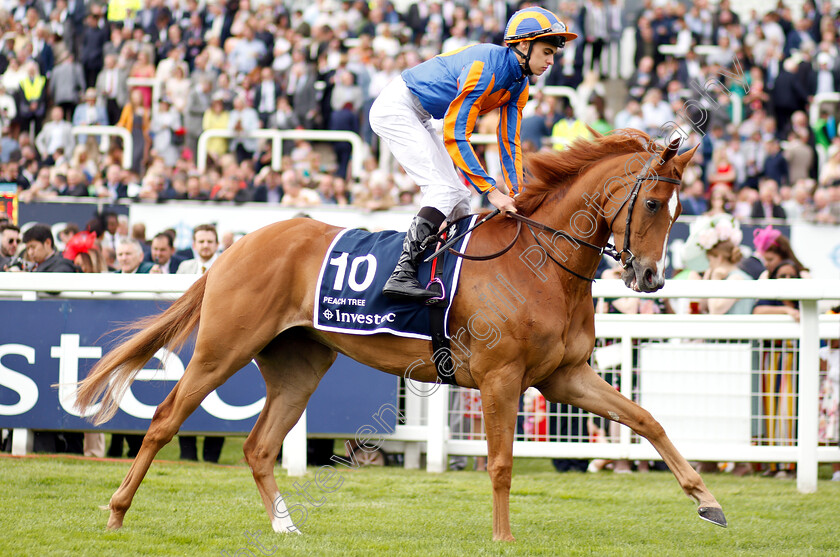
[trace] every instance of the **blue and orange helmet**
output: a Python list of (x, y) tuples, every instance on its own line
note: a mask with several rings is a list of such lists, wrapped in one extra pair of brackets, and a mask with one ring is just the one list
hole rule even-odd
[(509, 20), (505, 30), (504, 39), (506, 43), (511, 44), (531, 40), (551, 43), (559, 48), (564, 48), (566, 40), (575, 40), (579, 35), (567, 31), (566, 27), (553, 12), (540, 7), (531, 7), (517, 11)]

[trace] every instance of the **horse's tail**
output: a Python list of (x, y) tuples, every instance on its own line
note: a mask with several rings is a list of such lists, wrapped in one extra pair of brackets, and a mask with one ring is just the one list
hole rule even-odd
[(123, 332), (139, 331), (110, 352), (96, 364), (85, 379), (78, 384), (76, 406), (83, 414), (101, 398), (101, 406), (94, 416), (94, 423), (98, 425), (108, 421), (116, 413), (120, 400), (138, 373), (160, 348), (166, 346), (174, 352), (187, 341), (199, 322), (206, 283), (206, 274), (196, 282), (162, 314), (145, 318), (122, 328)]

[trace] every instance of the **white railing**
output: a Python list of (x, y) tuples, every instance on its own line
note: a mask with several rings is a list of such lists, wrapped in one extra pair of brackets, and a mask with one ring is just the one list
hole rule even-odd
[(351, 158), (351, 165), (353, 177), (357, 180), (364, 172), (364, 160), (369, 150), (358, 134), (348, 131), (320, 130), (287, 130), (259, 129), (248, 132), (238, 133), (232, 130), (214, 129), (202, 132), (198, 140), (196, 157), (197, 157), (197, 170), (202, 173), (206, 170), (207, 156), (207, 142), (212, 138), (230, 138), (243, 137), (261, 139), (268, 139), (272, 141), (271, 168), (276, 171), (281, 170), (281, 163), (283, 155), (282, 144), (284, 140), (295, 140), (337, 142), (350, 142), (352, 151)]
[(125, 128), (117, 126), (87, 125), (79, 125), (71, 127), (71, 134), (75, 136), (80, 135), (96, 135), (101, 136), (100, 143), (100, 151), (106, 153), (110, 147), (110, 136), (118, 136), (122, 138), (123, 144), (123, 148), (122, 165), (124, 169), (130, 169), (132, 165), (133, 145), (133, 139), (131, 133)]
[[(752, 434), (738, 440), (703, 439), (671, 435), (674, 442), (688, 460), (759, 462), (797, 462), (797, 488), (802, 492), (816, 491), (818, 462), (840, 462), (840, 448), (818, 444), (819, 366), (818, 351), (821, 339), (840, 339), (840, 317), (818, 314), (818, 303), (840, 299), (840, 280), (730, 281), (669, 281), (663, 290), (650, 295), (632, 292), (619, 281), (595, 281), (592, 294), (597, 298), (709, 298), (726, 297), (799, 301), (801, 316), (799, 324), (786, 316), (632, 315), (596, 314), (596, 335), (601, 346), (605, 338), (614, 342), (612, 373), (619, 375), (621, 391), (631, 399), (651, 393), (648, 382), (649, 366), (635, 363), (647, 351), (671, 357), (679, 391), (666, 393), (670, 396), (692, 396), (705, 403), (691, 387), (699, 378), (716, 383), (724, 400), (752, 404), (762, 393), (748, 387), (746, 392), (729, 392), (728, 382), (718, 378), (738, 377), (752, 381), (761, 370), (753, 367), (743, 371), (686, 369), (685, 362), (702, 353), (732, 352), (708, 341), (724, 341), (738, 348), (769, 339), (795, 341), (798, 365), (793, 370), (797, 377), (795, 427), (796, 434), (790, 443), (761, 444)], [(482, 439), (462, 439), (453, 434), (449, 421), (451, 416), (449, 386), (418, 385), (413, 391), (429, 391), (430, 396), (407, 395), (404, 402), (405, 424), (397, 426), (382, 448), (405, 453), (406, 468), (419, 468), (421, 452), (427, 453), (427, 470), (437, 472), (447, 469), (449, 454), (486, 455), (486, 442)], [(0, 294), (17, 296), (29, 300), (37, 299), (39, 293), (60, 291), (69, 296), (135, 296), (139, 294), (169, 297), (185, 290), (197, 277), (174, 275), (126, 275), (1, 273)], [(610, 443), (590, 443), (583, 439), (570, 442), (515, 441), (514, 455), (524, 457), (638, 459), (655, 460), (660, 458), (652, 447), (623, 427), (619, 438)], [(287, 438), (284, 465), (297, 474), (306, 472), (305, 415)], [(703, 423), (721, 417), (695, 405), (678, 406), (679, 417), (702, 429)], [(752, 420), (763, 419), (742, 408)], [(23, 435), (25, 430), (16, 430), (15, 435)]]

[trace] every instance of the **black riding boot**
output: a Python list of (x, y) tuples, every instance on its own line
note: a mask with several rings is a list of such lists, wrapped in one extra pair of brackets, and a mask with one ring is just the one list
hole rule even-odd
[[(425, 289), (419, 282), (417, 278), (418, 267), (423, 253), (422, 243), (429, 236), (436, 232), (440, 226), (440, 222), (436, 224), (423, 216), (423, 209), (419, 214), (415, 216), (407, 232), (403, 245), (403, 250), (395, 268), (382, 290), (384, 295), (391, 298), (411, 299), (421, 301), (437, 296), (438, 293)], [(441, 216), (441, 223), (443, 218), (439, 211), (431, 209)]]

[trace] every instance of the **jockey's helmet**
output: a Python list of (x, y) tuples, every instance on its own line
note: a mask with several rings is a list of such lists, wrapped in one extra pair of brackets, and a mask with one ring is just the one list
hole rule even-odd
[(579, 35), (567, 31), (565, 26), (553, 12), (540, 7), (530, 7), (518, 11), (509, 19), (505, 30), (504, 39), (509, 45), (517, 42), (537, 40), (551, 44), (559, 48), (563, 48), (567, 40), (575, 40)]

